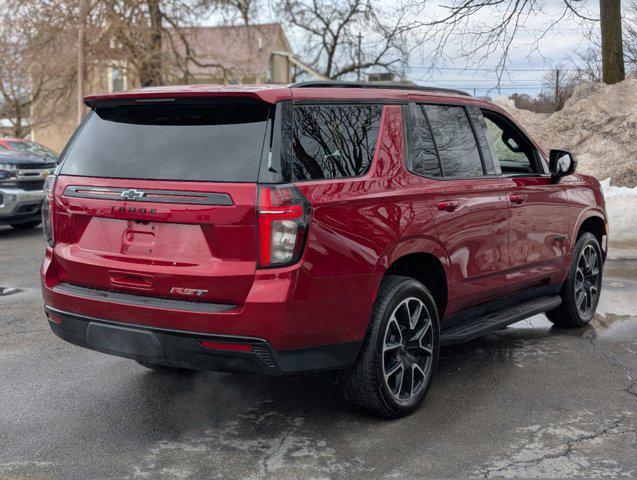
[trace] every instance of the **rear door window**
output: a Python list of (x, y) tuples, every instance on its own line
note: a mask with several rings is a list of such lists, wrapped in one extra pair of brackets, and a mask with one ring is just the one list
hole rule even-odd
[(169, 180), (233, 182), (257, 182), (269, 110), (268, 105), (260, 102), (240, 103), (229, 103), (225, 102), (191, 105), (140, 105), (96, 108), (87, 120), (71, 146), (66, 151), (61, 170), (62, 174), (96, 177)]
[(408, 169), (414, 173), (429, 177), (442, 177), (443, 175), (441, 167), (436, 150), (436, 146), (423, 109), (423, 105), (417, 104), (410, 104), (409, 109), (410, 110), (411, 122), (409, 122), (408, 139), (409, 150), (407, 164)]
[(458, 177), (462, 178), (484, 176), (484, 171), (480, 154), (472, 128), (464, 107), (458, 106), (432, 105), (425, 105), (424, 107), (435, 142), (443, 172), (445, 177)]
[(369, 170), (373, 161), (380, 126), (382, 105), (296, 105), (293, 110), (292, 146), (292, 176), (294, 180), (306, 180), (355, 177), (365, 175)]

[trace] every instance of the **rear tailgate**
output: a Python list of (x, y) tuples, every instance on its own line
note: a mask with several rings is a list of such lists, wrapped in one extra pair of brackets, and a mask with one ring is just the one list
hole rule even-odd
[[(242, 304), (251, 287), (256, 265), (255, 184), (198, 184), (195, 191), (191, 182), (163, 182), (108, 180), (60, 176), (56, 188), (56, 259), (60, 268), (58, 275), (62, 281), (95, 288), (218, 303)], [(164, 192), (164, 201), (179, 191), (180, 201), (174, 203), (129, 201), (116, 199), (117, 193), (130, 190)], [(210, 197), (211, 204), (189, 204), (185, 192), (215, 193), (219, 198)], [(223, 204), (217, 199), (227, 199), (231, 204)], [(106, 199), (93, 198), (104, 194)], [(105, 193), (99, 187), (109, 188)]]
[(85, 287), (167, 298), (236, 305), (243, 303), (252, 285), (257, 262), (256, 199), (257, 180), (269, 109), (265, 104), (229, 105), (190, 106), (119, 106), (94, 112), (65, 155), (55, 189), (55, 240), (54, 259), (59, 279), (63, 282)]

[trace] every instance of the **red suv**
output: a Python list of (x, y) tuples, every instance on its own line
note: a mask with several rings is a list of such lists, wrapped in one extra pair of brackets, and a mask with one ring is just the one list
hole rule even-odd
[(419, 407), (434, 376), (440, 345), (467, 341), (543, 311), (559, 326), (583, 326), (592, 319), (599, 297), (608, 230), (603, 197), (596, 179), (575, 173), (576, 160), (566, 151), (551, 151), (548, 157), (500, 107), (452, 90), (400, 86), (319, 82), (280, 86), (197, 86), (153, 88), (85, 98), (91, 111), (65, 148), (55, 175), (47, 179), (43, 223), (48, 245), (41, 273), (46, 314), (54, 333), (73, 344), (132, 359), (148, 368), (235, 371), (281, 374), (317, 370), (339, 370), (345, 394), (353, 403), (376, 414), (391, 417), (404, 416)]

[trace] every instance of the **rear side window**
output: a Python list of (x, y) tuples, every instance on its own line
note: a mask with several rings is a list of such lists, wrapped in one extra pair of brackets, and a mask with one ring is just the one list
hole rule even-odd
[(97, 177), (141, 179), (234, 182), (257, 182), (269, 110), (267, 104), (250, 102), (238, 104), (232, 103), (185, 105), (141, 105), (97, 108), (90, 116), (64, 156), (61, 174)]
[(445, 177), (475, 177), (484, 175), (483, 165), (472, 128), (464, 108), (456, 106), (424, 105), (425, 110), (434, 138)]
[(324, 179), (354, 177), (364, 175), (369, 171), (373, 159), (380, 127), (382, 105), (303, 105), (294, 107), (293, 112), (292, 145), (292, 175), (294, 180)]
[(409, 134), (409, 153), (407, 166), (409, 170), (417, 174), (432, 177), (442, 177), (443, 173), (439, 162), (435, 144), (422, 105), (411, 103), (409, 107), (412, 121), (407, 124), (410, 125)]

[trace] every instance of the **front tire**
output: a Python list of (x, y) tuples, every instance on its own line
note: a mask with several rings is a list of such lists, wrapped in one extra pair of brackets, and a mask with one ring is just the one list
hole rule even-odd
[(601, 290), (603, 265), (601, 248), (597, 239), (593, 234), (586, 232), (578, 238), (574, 249), (572, 263), (568, 275), (561, 292), (562, 304), (557, 308), (545, 313), (551, 322), (560, 327), (582, 327), (588, 324), (594, 315), (598, 304)]
[(342, 380), (345, 397), (354, 405), (372, 414), (388, 418), (399, 418), (414, 412), (423, 402), (435, 372), (439, 353), (439, 322), (437, 309), (432, 296), (425, 286), (413, 278), (398, 276), (387, 276), (382, 282), (374, 306), (367, 334), (355, 365), (351, 370), (344, 372)]

